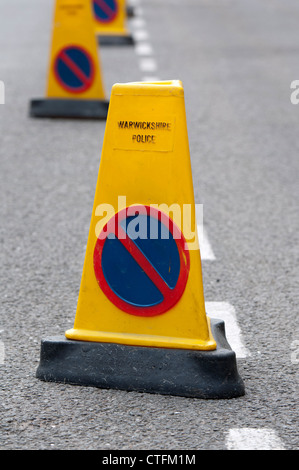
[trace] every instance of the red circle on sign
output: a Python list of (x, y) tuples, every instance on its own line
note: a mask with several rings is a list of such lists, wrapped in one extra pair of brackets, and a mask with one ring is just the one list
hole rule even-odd
[[(156, 316), (164, 313), (174, 306), (179, 300), (183, 294), (187, 283), (190, 267), (190, 256), (186, 241), (181, 231), (175, 223), (164, 213), (152, 207), (135, 205), (122, 210), (114, 215), (106, 224), (103, 228), (98, 238), (95, 246), (93, 259), (95, 276), (101, 289), (110, 301), (117, 307), (127, 313), (138, 316), (147, 317)], [(164, 300), (156, 305), (142, 307), (134, 305), (128, 302), (115, 293), (108, 283), (103, 272), (102, 261), (102, 256), (105, 242), (109, 234), (115, 234), (119, 240), (162, 294)], [(142, 209), (144, 215), (158, 219), (169, 231), (176, 244), (179, 256), (180, 266), (178, 278), (174, 288), (170, 288), (154, 267), (120, 225), (120, 222), (133, 215), (134, 211), (138, 212)]]
[[(60, 50), (56, 56), (53, 65), (55, 78), (62, 88), (71, 93), (76, 94), (87, 91), (92, 86), (95, 75), (95, 67), (92, 56), (87, 50), (80, 46), (76, 45), (68, 45)], [(76, 60), (71, 56), (74, 52), (80, 55)], [(70, 80), (73, 76), (73, 80), (77, 80), (77, 84), (72, 84)], [(65, 71), (63, 75), (61, 68), (62, 63), (64, 65)], [(67, 70), (69, 75), (67, 77)]]

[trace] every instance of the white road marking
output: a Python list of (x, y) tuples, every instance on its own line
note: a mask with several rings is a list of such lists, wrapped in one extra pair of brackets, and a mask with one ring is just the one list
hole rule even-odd
[(134, 31), (132, 31), (132, 33), (133, 37), (136, 42), (140, 41), (144, 41), (149, 39), (149, 37), (148, 32), (144, 29), (138, 29)]
[(238, 324), (236, 315), (234, 307), (230, 304), (226, 302), (205, 302), (207, 316), (211, 318), (217, 318), (223, 320), (225, 324), (225, 331), (227, 340), (230, 346), (235, 353), (237, 358), (244, 358), (251, 355), (247, 349), (244, 345), (241, 331)]
[(282, 442), (275, 432), (275, 431), (270, 428), (247, 428), (234, 428), (230, 429), (228, 435), (226, 439), (226, 446), (228, 450), (285, 450)]
[[(5, 356), (5, 346), (3, 341), (1, 339), (0, 341), (0, 365), (3, 365), (4, 364)], [(2, 331), (4, 330), (0, 330), (0, 333), (4, 332)]]
[(148, 33), (146, 29), (146, 23), (142, 16), (142, 11), (139, 7), (136, 13), (135, 10), (135, 18), (133, 18), (131, 22), (132, 30), (132, 34), (134, 38), (135, 42), (135, 50), (136, 54), (140, 57), (139, 62), (139, 67), (142, 72), (147, 74), (142, 78), (142, 81), (147, 82), (155, 82), (159, 81), (158, 76), (151, 76), (151, 72), (156, 72), (157, 66), (155, 59), (153, 57), (153, 50), (151, 45), (149, 41), (149, 37)]
[(143, 55), (145, 56), (152, 55), (153, 52), (152, 47), (149, 42), (138, 42), (135, 47), (135, 51), (137, 55)]
[(0, 104), (5, 104), (5, 87), (4, 82), (0, 80)]
[(145, 29), (146, 22), (145, 21), (142, 17), (138, 16), (136, 16), (130, 20), (130, 25), (135, 29)]
[(139, 66), (142, 72), (154, 72), (157, 70), (157, 66), (156, 62), (153, 58), (149, 57), (150, 58), (141, 58), (139, 62)]
[(5, 355), (5, 346), (3, 342), (1, 340), (0, 343), (0, 365), (4, 365)]
[(201, 204), (195, 204), (195, 209), (197, 225), (197, 229), (199, 245), (200, 249), (201, 257), (202, 260), (214, 260), (216, 259), (214, 254), (210, 243), (205, 229), (204, 227), (203, 218), (203, 205)]
[(214, 260), (216, 259), (210, 243), (205, 228), (199, 225), (197, 226), (198, 232), (198, 238), (201, 256), (202, 261), (203, 260)]

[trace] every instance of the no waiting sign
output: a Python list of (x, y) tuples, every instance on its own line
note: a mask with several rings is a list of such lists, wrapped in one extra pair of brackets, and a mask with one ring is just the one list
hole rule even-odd
[(73, 45), (62, 48), (57, 55), (54, 62), (54, 70), (55, 76), (62, 88), (71, 93), (81, 93), (88, 90), (91, 86), (94, 80), (95, 68), (92, 58), (88, 51), (81, 47), (76, 45)]
[(93, 0), (93, 7), (95, 19), (100, 22), (104, 23), (108, 23), (112, 22), (115, 18), (118, 12), (118, 7), (117, 0)]
[[(101, 289), (114, 305), (127, 313), (139, 316), (155, 316), (166, 312), (178, 302), (184, 292), (188, 277), (190, 264), (189, 254), (184, 236), (176, 225), (165, 213), (148, 206), (141, 206), (146, 211), (141, 214), (139, 206), (130, 207), (130, 214), (137, 210), (135, 215), (128, 215), (128, 208), (117, 213), (105, 226), (96, 243), (93, 256), (95, 276)], [(146, 237), (143, 233), (136, 238), (136, 225), (146, 228)], [(154, 235), (151, 227), (155, 226)]]

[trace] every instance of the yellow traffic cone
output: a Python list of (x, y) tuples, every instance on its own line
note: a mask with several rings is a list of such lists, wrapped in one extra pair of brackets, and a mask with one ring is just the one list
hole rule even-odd
[[(183, 86), (178, 80), (169, 82), (116, 84), (112, 90), (89, 234), (74, 327), (65, 333), (66, 338), (59, 340), (45, 340), (42, 344), (42, 358), (52, 357), (51, 374), (48, 374), (49, 360), (42, 361), (38, 370), (38, 377), (48, 381), (50, 377), (60, 380), (103, 387), (210, 398), (238, 396), (244, 393), (243, 383), (237, 372), (235, 355), (226, 342), (223, 323), (208, 318), (205, 311), (200, 252), (198, 244), (193, 187), (186, 121)], [(52, 347), (60, 353), (56, 356), (52, 354)], [(68, 356), (66, 367), (64, 353)]]
[(79, 0), (74, 3), (72, 0), (56, 0), (55, 9), (47, 89), (45, 99), (35, 99), (31, 101), (30, 112), (31, 117), (57, 117), (80, 118), (90, 118), (101, 119), (106, 118), (109, 103), (105, 98), (105, 93), (101, 73), (98, 47), (93, 32), (93, 17), (90, 2), (85, 0)]
[(93, 9), (95, 32), (99, 42), (102, 45), (133, 45), (134, 41), (132, 36), (129, 32), (127, 26), (127, 15), (128, 11), (125, 0), (91, 0)]

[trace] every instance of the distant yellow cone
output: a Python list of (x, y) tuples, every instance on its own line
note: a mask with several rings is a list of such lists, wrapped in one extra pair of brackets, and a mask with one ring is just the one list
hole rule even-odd
[(52, 36), (46, 95), (46, 100), (35, 100), (32, 105), (32, 116), (39, 116), (43, 113), (48, 117), (76, 117), (103, 118), (107, 116), (108, 102), (105, 98), (105, 92), (101, 72), (101, 67), (97, 42), (93, 32), (93, 15), (90, 2), (85, 0), (56, 0)]
[[(74, 328), (66, 332), (66, 338), (134, 345), (206, 350), (217, 348), (209, 327), (209, 320), (206, 316), (203, 290), (200, 253), (197, 238), (193, 188), (184, 102), (184, 91), (180, 81), (118, 84), (113, 86), (107, 122), (81, 285)], [(146, 233), (147, 239), (133, 237), (143, 228), (157, 228), (161, 231), (153, 239)], [(190, 223), (182, 218), (190, 215)]]
[(95, 32), (100, 44), (105, 45), (121, 44), (126, 45), (131, 45), (135, 42), (127, 27), (127, 8), (125, 0), (91, 0), (92, 4), (94, 18)]

